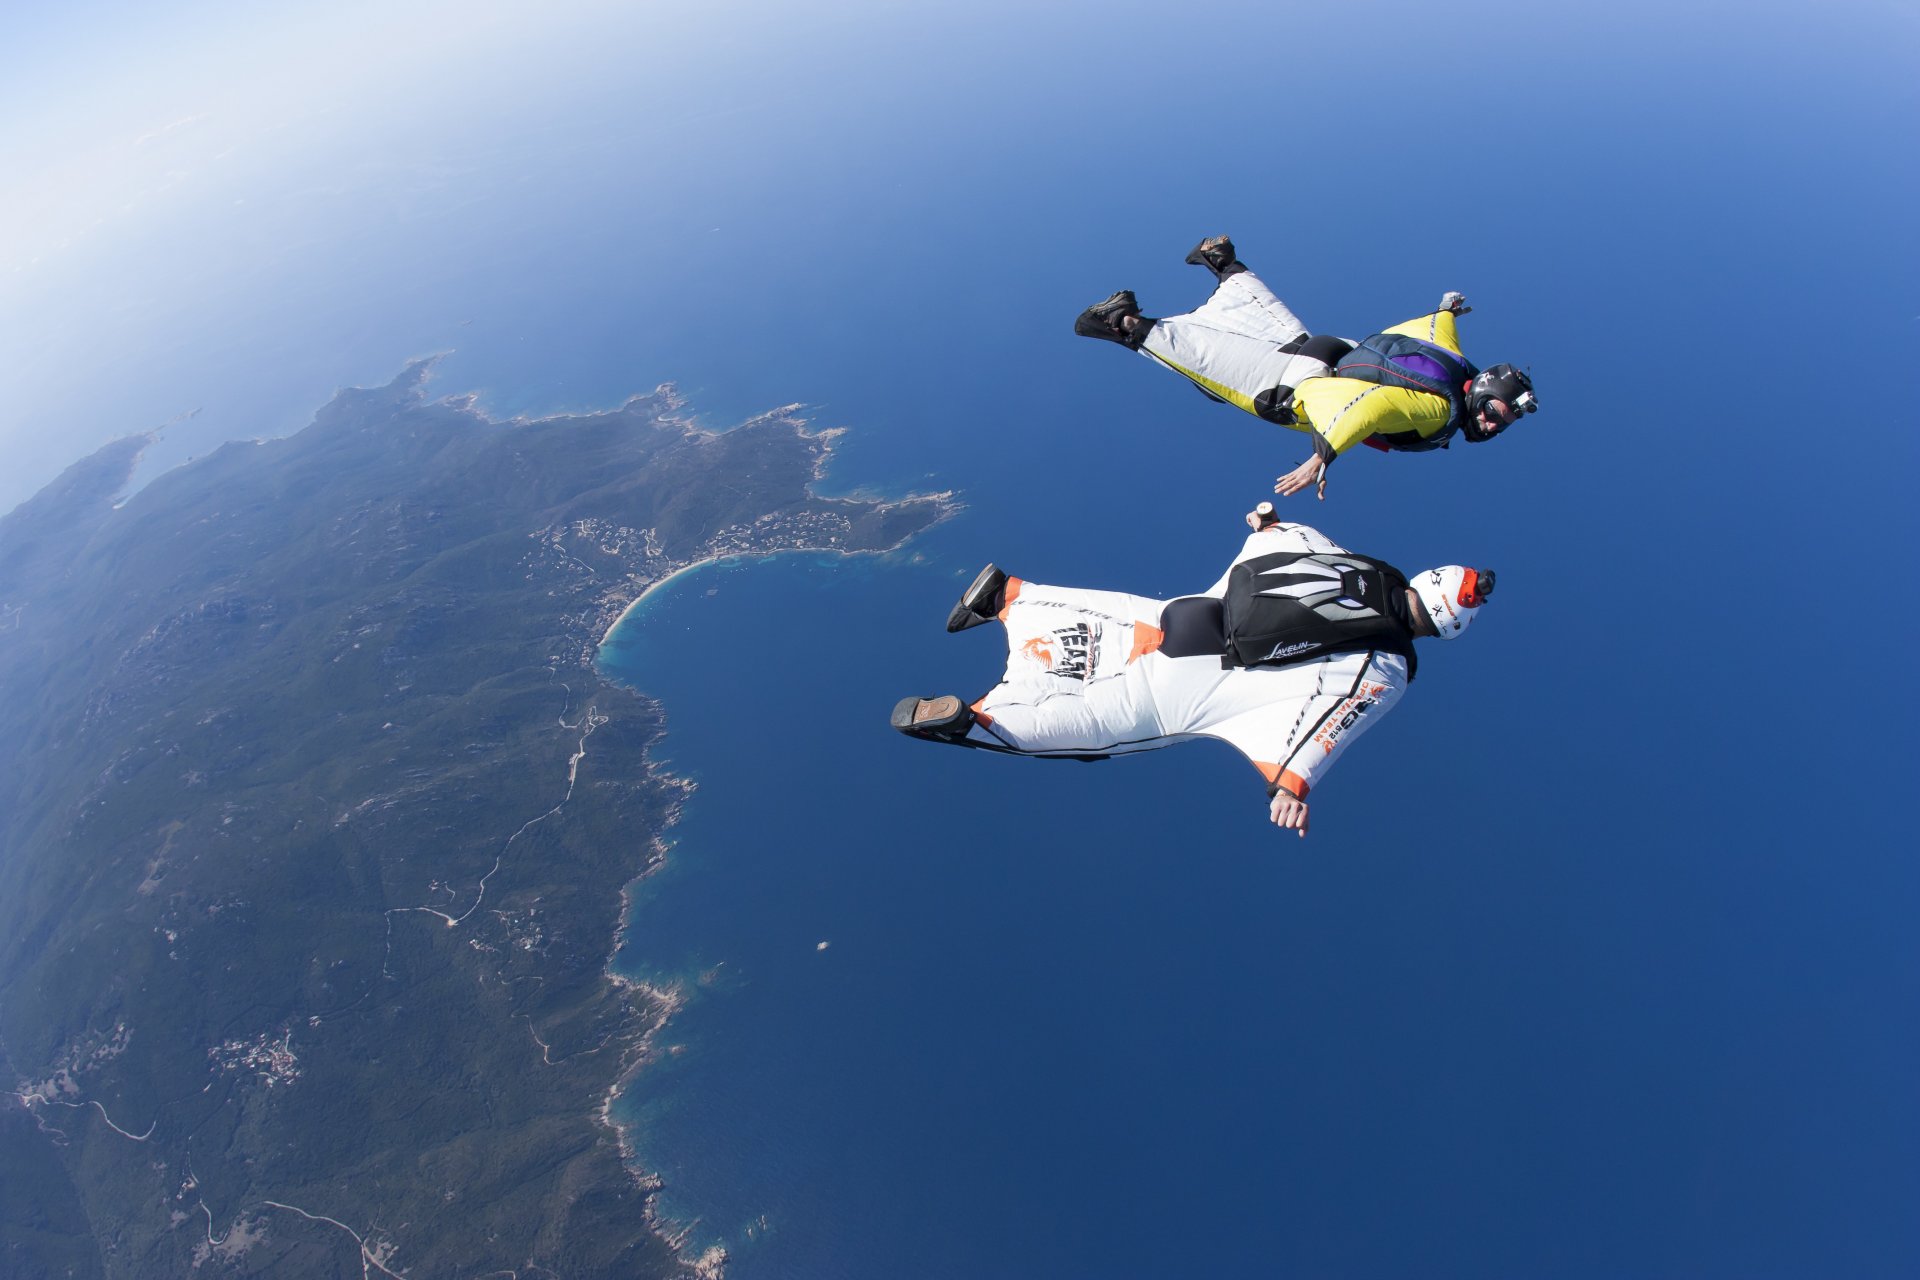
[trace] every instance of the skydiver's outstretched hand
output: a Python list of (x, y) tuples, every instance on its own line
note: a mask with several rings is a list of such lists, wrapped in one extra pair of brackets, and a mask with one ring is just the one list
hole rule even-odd
[(1285, 496), (1290, 496), (1312, 485), (1317, 485), (1317, 497), (1324, 502), (1327, 479), (1327, 464), (1316, 454), (1291, 472), (1278, 478), (1273, 492)]
[(1276, 791), (1270, 809), (1270, 816), (1275, 825), (1283, 829), (1295, 829), (1303, 839), (1308, 833), (1308, 804), (1285, 790)]

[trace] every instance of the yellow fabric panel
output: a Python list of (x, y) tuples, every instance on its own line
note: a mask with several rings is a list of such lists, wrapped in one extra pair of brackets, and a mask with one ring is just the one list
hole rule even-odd
[(1437, 311), (1387, 329), (1386, 333), (1408, 336), (1444, 347), (1458, 355), (1463, 355), (1457, 334), (1457, 318), (1452, 311)]
[(1383, 386), (1354, 379), (1328, 376), (1304, 380), (1295, 390), (1294, 411), (1306, 428), (1325, 438), (1338, 455), (1372, 434), (1412, 430), (1427, 438), (1444, 428), (1452, 411), (1447, 401), (1431, 393), (1407, 388)]

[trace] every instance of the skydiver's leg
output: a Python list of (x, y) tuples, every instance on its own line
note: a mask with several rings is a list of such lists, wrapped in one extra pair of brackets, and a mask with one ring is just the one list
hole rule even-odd
[(1133, 350), (1138, 350), (1152, 321), (1141, 315), (1135, 296), (1131, 290), (1121, 290), (1083, 310), (1075, 320), (1074, 329), (1075, 335), (1116, 342)]
[(1013, 577), (1005, 580), (1002, 615), (1008, 643), (1007, 679), (1048, 678), (1084, 683), (1119, 674), (1141, 654), (1157, 647), (1160, 639), (1157, 623), (1165, 602), (1126, 593), (1048, 586)]
[(1308, 378), (1329, 374), (1330, 364), (1308, 352), (1282, 349), (1270, 342), (1202, 325), (1183, 323), (1184, 317), (1175, 317), (1155, 324), (1140, 347), (1142, 354), (1194, 382), (1207, 396), (1280, 425), (1296, 426), (1290, 410), (1292, 389)]
[[(1006, 627), (1009, 654), (1003, 682), (966, 713), (961, 701), (950, 696), (905, 698), (894, 707), (892, 727), (913, 736), (1019, 752), (1048, 750), (1053, 742), (1069, 753), (1099, 752), (1102, 748), (1074, 744), (1140, 736), (1130, 728), (1132, 702), (1113, 693), (1139, 658), (1158, 649), (1162, 637), (1157, 625), (1163, 601), (1122, 593), (1053, 587), (1008, 577), (990, 565), (978, 575), (953, 613), (967, 628), (980, 616), (990, 592)], [(975, 715), (996, 704), (1010, 707), (1014, 723), (1009, 731), (995, 730), (992, 712)]]
[(1237, 252), (1228, 236), (1219, 235), (1203, 238), (1187, 256), (1185, 261), (1190, 264), (1203, 266), (1213, 273), (1217, 281), (1223, 281), (1232, 275), (1249, 270), (1237, 257)]
[(890, 718), (891, 727), (908, 735), (936, 741), (956, 742), (963, 737), (974, 721), (973, 713), (960, 698), (951, 694), (932, 697), (908, 697), (897, 702)]
[(1137, 350), (1150, 340), (1153, 330), (1163, 325), (1212, 331), (1252, 340), (1274, 347), (1298, 347), (1309, 335), (1307, 329), (1255, 274), (1243, 267), (1223, 279), (1207, 302), (1193, 312), (1157, 320), (1144, 316), (1132, 291), (1124, 289), (1085, 309), (1074, 321), (1077, 335), (1117, 342)]
[(1157, 647), (1161, 637), (1156, 625), (1164, 602), (1131, 594), (1047, 586), (1009, 577), (1003, 593), (1009, 659), (1003, 681), (973, 706), (977, 717), (967, 739), (983, 746), (1026, 753), (1104, 754), (1116, 750), (1140, 750), (1138, 743), (1156, 737), (1152, 699), (1132, 679), (1139, 657)]
[(1154, 321), (1141, 338), (1139, 349), (1148, 357), (1191, 380), (1208, 396), (1282, 425), (1293, 425), (1289, 392), (1304, 379), (1329, 373), (1327, 362), (1302, 349), (1313, 341), (1304, 325), (1252, 271), (1243, 268), (1226, 275), (1206, 303), (1193, 312)]
[(955, 633), (992, 621), (1004, 605), (1004, 591), (1007, 581), (1007, 575), (990, 562), (979, 573), (950, 612), (946, 627), (948, 633)]
[(1309, 336), (1309, 330), (1254, 272), (1243, 269), (1222, 279), (1208, 300), (1193, 312), (1156, 321), (1158, 326), (1173, 322), (1217, 330), (1280, 345), (1299, 342)]
[(974, 721), (965, 738), (969, 744), (1028, 755), (1099, 756), (1155, 749), (1172, 741), (1159, 728), (1155, 707), (1136, 666), (1118, 675), (1086, 684), (1057, 680), (1008, 680), (974, 704)]
[(1211, 397), (1260, 417), (1265, 404), (1286, 397), (1278, 388), (1292, 389), (1308, 377), (1325, 375), (1329, 368), (1322, 362), (1279, 350), (1273, 343), (1201, 325), (1184, 324), (1178, 317), (1154, 325), (1140, 349), (1144, 355), (1192, 381)]

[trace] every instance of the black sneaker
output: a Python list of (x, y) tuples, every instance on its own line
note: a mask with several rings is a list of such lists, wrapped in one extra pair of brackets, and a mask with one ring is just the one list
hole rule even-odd
[(1120, 290), (1101, 302), (1087, 308), (1075, 319), (1074, 330), (1076, 335), (1113, 341), (1138, 351), (1153, 323), (1141, 315), (1135, 295), (1129, 290)]
[(1244, 265), (1238, 261), (1235, 248), (1229, 237), (1224, 235), (1206, 237), (1186, 256), (1185, 261), (1190, 264), (1203, 266), (1213, 273), (1218, 281), (1223, 281), (1232, 275), (1248, 270)]
[(964, 737), (974, 720), (973, 711), (956, 696), (946, 695), (933, 698), (908, 697), (897, 703), (890, 717), (891, 727), (911, 736), (937, 740), (957, 740)]
[(1007, 581), (1007, 575), (989, 562), (962, 595), (947, 620), (946, 629), (949, 633), (955, 633), (994, 621), (999, 611), (998, 598)]

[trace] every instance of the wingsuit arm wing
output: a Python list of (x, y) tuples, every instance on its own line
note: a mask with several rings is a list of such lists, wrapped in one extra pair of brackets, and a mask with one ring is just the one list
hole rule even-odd
[(1413, 430), (1429, 436), (1444, 426), (1451, 414), (1451, 406), (1441, 397), (1420, 390), (1369, 383), (1356, 379), (1333, 376), (1305, 380), (1295, 391), (1295, 416), (1311, 426), (1316, 454), (1327, 462), (1375, 434)]
[(1405, 662), (1394, 654), (1353, 654), (1288, 668), (1247, 670), (1248, 679), (1291, 680), (1298, 685), (1296, 696), (1281, 696), (1206, 728), (1204, 734), (1227, 742), (1250, 760), (1266, 780), (1268, 797), (1282, 790), (1302, 800), (1325, 776), (1351, 743), (1395, 706), (1406, 687)]
[(1443, 347), (1457, 355), (1463, 355), (1457, 332), (1457, 315), (1455, 311), (1442, 309), (1413, 319), (1388, 329), (1387, 333), (1408, 336)]

